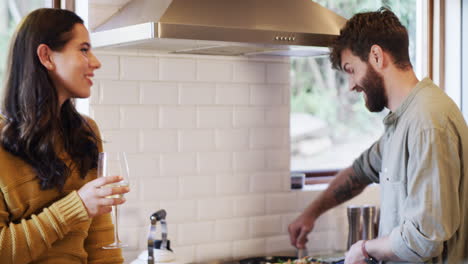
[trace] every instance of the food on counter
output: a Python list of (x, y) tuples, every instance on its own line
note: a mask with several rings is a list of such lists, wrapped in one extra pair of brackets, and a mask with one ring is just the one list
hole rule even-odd
[(312, 259), (309, 257), (303, 257), (305, 258), (297, 259), (288, 259), (284, 261), (279, 260), (277, 263), (268, 263), (267, 261), (267, 264), (323, 264), (327, 262), (325, 262), (319, 261), (321, 260)]

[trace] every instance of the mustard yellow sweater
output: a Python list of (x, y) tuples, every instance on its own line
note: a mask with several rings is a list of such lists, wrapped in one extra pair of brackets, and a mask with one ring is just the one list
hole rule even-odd
[[(78, 172), (74, 170), (66, 182), (62, 193), (55, 189), (45, 190), (40, 190), (39, 182), (31, 167), (22, 160), (12, 155), (0, 146), (0, 264), (6, 264), (45, 263), (50, 264), (61, 263), (123, 263), (121, 250), (104, 250), (99, 247), (111, 243), (113, 239), (113, 225), (109, 214), (102, 215), (94, 218), (89, 218), (86, 209), (76, 191), (87, 182), (96, 178), (96, 170), (91, 170), (84, 179), (80, 179)], [(97, 126), (93, 120), (86, 117), (91, 126), (99, 137), (99, 132)], [(99, 151), (102, 151), (102, 143), (98, 144)], [(0, 128), (3, 119), (0, 115)], [(68, 158), (63, 159), (68, 162)]]

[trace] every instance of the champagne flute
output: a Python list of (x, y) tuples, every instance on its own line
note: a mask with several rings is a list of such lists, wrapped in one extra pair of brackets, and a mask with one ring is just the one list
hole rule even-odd
[[(120, 175), (123, 179), (119, 182), (106, 185), (101, 188), (108, 188), (125, 187), (129, 186), (129, 173), (127, 160), (125, 152), (118, 152), (115, 158), (111, 160), (111, 154), (107, 152), (99, 153), (98, 166), (98, 177), (103, 177)], [(114, 226), (114, 242), (101, 248), (106, 249), (110, 249), (123, 248), (128, 246), (121, 242), (119, 238), (118, 229), (118, 222), (119, 218), (117, 205), (112, 205), (112, 214)], [(114, 195), (106, 196), (106, 198), (121, 198), (124, 196), (121, 194), (116, 194)]]

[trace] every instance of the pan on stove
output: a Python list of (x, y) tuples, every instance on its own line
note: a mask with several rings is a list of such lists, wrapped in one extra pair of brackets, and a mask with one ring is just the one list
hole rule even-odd
[[(267, 256), (265, 257), (255, 257), (247, 258), (239, 260), (239, 264), (266, 264), (281, 263), (286, 262), (290, 259), (292, 261), (296, 259), (296, 257), (288, 256)], [(337, 258), (327, 260), (327, 259), (324, 260), (320, 259), (316, 259), (312, 257), (309, 257), (308, 260), (312, 262), (313, 261), (324, 264), (342, 264), (344, 263), (344, 259), (335, 259)]]

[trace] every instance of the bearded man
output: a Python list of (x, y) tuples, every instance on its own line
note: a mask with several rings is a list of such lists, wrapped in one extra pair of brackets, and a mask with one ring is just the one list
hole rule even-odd
[(306, 208), (302, 214), (289, 225), (290, 242), (298, 248), (303, 248), (317, 218), (329, 209), (342, 203), (359, 194), (371, 183), (379, 183), (381, 187), (380, 221), (378, 238), (365, 241), (359, 241), (352, 245), (346, 255), (345, 263), (361, 263), (373, 261), (387, 263), (427, 262), (432, 263), (468, 263), (468, 182), (466, 176), (468, 172), (468, 129), (462, 114), (454, 102), (428, 78), (418, 81), (408, 55), (408, 32), (390, 9), (382, 8), (377, 11), (356, 14), (348, 21), (331, 47), (330, 59), (335, 69), (342, 70), (347, 74), (351, 91), (363, 92), (368, 110), (376, 113), (387, 107), (390, 111), (384, 119), (385, 131), (381, 138), (360, 155), (349, 168), (340, 171), (322, 194)]

